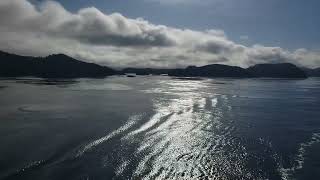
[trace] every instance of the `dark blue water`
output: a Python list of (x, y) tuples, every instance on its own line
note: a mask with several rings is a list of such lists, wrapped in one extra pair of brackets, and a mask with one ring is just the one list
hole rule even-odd
[(22, 79), (0, 80), (0, 179), (54, 179), (165, 179), (222, 179), (226, 180), (245, 179), (301, 179), (316, 180), (320, 179), (320, 79), (310, 78), (305, 80), (243, 79), (176, 79), (168, 77), (139, 77), (135, 78), (111, 77), (104, 79), (82, 79), (59, 81), (39, 79)]

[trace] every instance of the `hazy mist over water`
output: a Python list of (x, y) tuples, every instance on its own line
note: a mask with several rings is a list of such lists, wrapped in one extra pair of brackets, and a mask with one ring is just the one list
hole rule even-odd
[(104, 79), (82, 79), (53, 81), (41, 79), (0, 79), (0, 179), (206, 179), (304, 179), (315, 180), (320, 178), (320, 120), (320, 78), (311, 78), (303, 80), (269, 79), (179, 79), (157, 76), (129, 78), (117, 76)]

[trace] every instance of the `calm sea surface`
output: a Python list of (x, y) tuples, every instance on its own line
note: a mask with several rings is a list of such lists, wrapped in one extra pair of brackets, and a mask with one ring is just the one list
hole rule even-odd
[(121, 179), (213, 179), (226, 180), (249, 179), (266, 179), (275, 180), (295, 179), (320, 180), (320, 79), (310, 78), (305, 80), (243, 79), (178, 79), (167, 77), (155, 76), (130, 78), (124, 77), (112, 77), (104, 79), (77, 79), (70, 81), (51, 81), (40, 79), (0, 79), (0, 179), (62, 180)]

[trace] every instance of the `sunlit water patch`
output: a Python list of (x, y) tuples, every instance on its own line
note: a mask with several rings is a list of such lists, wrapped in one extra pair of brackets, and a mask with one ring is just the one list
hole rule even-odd
[[(149, 89), (147, 93), (157, 93), (161, 95), (154, 102), (155, 114), (145, 123), (135, 130), (129, 133), (122, 139), (130, 141), (137, 138), (142, 134), (141, 142), (134, 154), (135, 157), (140, 159), (132, 176), (139, 179), (193, 179), (197, 178), (210, 179), (234, 179), (239, 178), (246, 179), (265, 178), (263, 174), (257, 171), (253, 173), (247, 166), (249, 161), (254, 159), (248, 153), (245, 145), (241, 138), (235, 136), (234, 132), (236, 129), (234, 122), (235, 118), (232, 114), (232, 108), (229, 101), (235, 96), (223, 95), (214, 92), (215, 84), (208, 81), (181, 81), (159, 82), (160, 87), (153, 89)], [(161, 94), (175, 95), (169, 99), (164, 99)], [(128, 166), (128, 162), (124, 162), (118, 168)], [(274, 154), (270, 153), (270, 158), (272, 159)], [(267, 148), (271, 148), (267, 146), (262, 148)]]

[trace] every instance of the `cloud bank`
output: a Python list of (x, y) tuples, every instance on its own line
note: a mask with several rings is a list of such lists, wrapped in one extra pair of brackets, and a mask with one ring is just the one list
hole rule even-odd
[(141, 18), (133, 19), (128, 18), (118, 13), (109, 14), (105, 14), (93, 7), (84, 8), (75, 13), (71, 13), (55, 1), (47, 1), (38, 6), (32, 4), (26, 0), (0, 0), (0, 49), (6, 51), (19, 54), (38, 56), (45, 56), (54, 53), (64, 53), (76, 58), (87, 61), (115, 67), (126, 67), (130, 66), (139, 67), (184, 67), (190, 65), (202, 65), (216, 63), (246, 67), (258, 63), (263, 63), (290, 62), (301, 66), (314, 67), (320, 66), (320, 52), (311, 51), (304, 49), (299, 49), (292, 51), (287, 50), (280, 47), (268, 47), (261, 45), (254, 45), (250, 47), (237, 43), (229, 39), (222, 30), (216, 30), (196, 31), (188, 29), (181, 29), (160, 25), (155, 25)]

